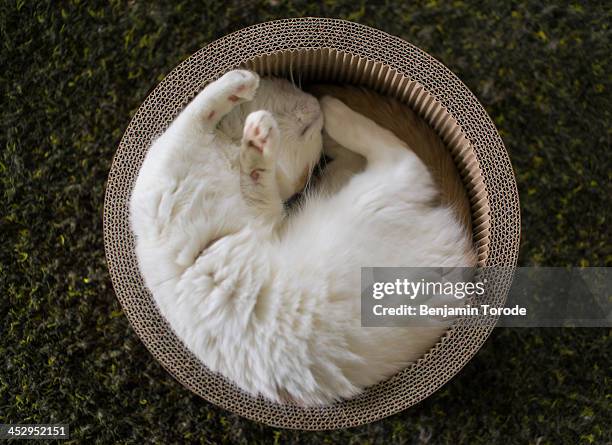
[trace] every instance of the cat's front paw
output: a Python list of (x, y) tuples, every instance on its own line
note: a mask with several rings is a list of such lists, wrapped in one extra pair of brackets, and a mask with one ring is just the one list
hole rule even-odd
[(243, 142), (248, 149), (254, 149), (264, 156), (271, 156), (276, 147), (276, 140), (279, 134), (277, 123), (271, 114), (266, 111), (261, 110), (252, 113), (247, 117), (243, 133)]
[(261, 174), (269, 170), (275, 161), (279, 140), (279, 131), (278, 126), (274, 118), (269, 112), (260, 110), (252, 113), (247, 117), (243, 133), (241, 155), (241, 164), (242, 170), (250, 175), (253, 180), (257, 182)]
[(252, 100), (259, 85), (259, 76), (254, 72), (246, 70), (234, 70), (227, 73), (217, 81), (222, 84), (226, 94), (226, 99), (232, 102), (240, 102)]

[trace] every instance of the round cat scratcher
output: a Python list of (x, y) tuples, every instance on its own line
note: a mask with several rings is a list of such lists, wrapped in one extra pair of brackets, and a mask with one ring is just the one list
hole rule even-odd
[[(388, 380), (370, 388), (357, 398), (323, 407), (307, 408), (277, 404), (246, 394), (224, 378), (211, 372), (187, 350), (160, 314), (139, 273), (129, 221), (128, 204), (132, 188), (144, 157), (154, 138), (162, 133), (183, 108), (208, 82), (237, 67), (246, 67), (260, 73), (291, 77), (302, 82), (333, 82), (366, 86), (383, 94), (394, 96), (414, 109), (437, 131), (455, 160), (470, 199), (474, 243), (477, 249), (479, 266), (513, 267), (516, 263), (519, 243), (520, 219), (517, 189), (508, 155), (493, 123), (475, 97), (455, 75), (438, 61), (409, 43), (378, 30), (342, 20), (305, 18), (268, 22), (243, 29), (211, 43), (174, 69), (145, 100), (126, 130), (112, 164), (107, 186), (104, 208), (104, 232), (106, 256), (116, 294), (136, 332), (156, 359), (182, 384), (207, 400), (240, 415), (274, 426), (315, 430), (350, 427), (374, 421), (402, 410), (429, 396), (457, 373), (481, 347), (493, 328), (491, 323), (479, 323), (474, 318), (458, 320), (432, 349), (417, 362)], [(491, 303), (503, 305), (512, 277), (506, 277), (487, 290), (492, 293)]]

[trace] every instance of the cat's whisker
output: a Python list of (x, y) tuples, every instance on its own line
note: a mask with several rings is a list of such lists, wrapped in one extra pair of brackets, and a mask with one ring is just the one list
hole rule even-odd
[(291, 66), (290, 65), (289, 74), (289, 79), (291, 83), (294, 87), (296, 87), (295, 82), (293, 75), (293, 71)]

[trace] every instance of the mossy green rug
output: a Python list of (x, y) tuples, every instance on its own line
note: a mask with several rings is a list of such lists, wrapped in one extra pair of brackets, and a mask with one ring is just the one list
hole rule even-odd
[(499, 128), (512, 159), (521, 195), (523, 231), (520, 265), (612, 265), (610, 239), (612, 182), (611, 117), (611, 8), (603, 3), (543, 6), (534, 1), (515, 6), (505, 2), (418, 2), (382, 7), (354, 1), (325, 1), (320, 4), (280, 1), (211, 1), (197, 5), (186, 2), (31, 2), (6, 0), (0, 4), (2, 119), (0, 170), (2, 205), (0, 209), (0, 423), (70, 423), (72, 443), (242, 443), (553, 444), (606, 443), (610, 437), (610, 331), (606, 329), (499, 329), (463, 371), (441, 390), (416, 407), (377, 423), (345, 431), (311, 433), (277, 430), (243, 419), (203, 401), (180, 386), (152, 358), (131, 329), (114, 296), (105, 263), (102, 239), (102, 208), (105, 182), (116, 146), (133, 113), (152, 87), (179, 62), (212, 40), (244, 26), (273, 19), (302, 16), (340, 17), (376, 27), (415, 43), (451, 68), (479, 98)]

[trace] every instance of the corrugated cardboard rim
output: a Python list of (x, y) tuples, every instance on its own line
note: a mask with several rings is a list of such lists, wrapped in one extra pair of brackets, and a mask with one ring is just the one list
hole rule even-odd
[[(394, 95), (415, 108), (438, 132), (448, 146), (462, 176), (471, 203), (474, 238), (478, 251), (479, 265), (514, 267), (517, 259), (520, 231), (520, 216), (517, 189), (509, 159), (495, 126), (475, 97), (457, 77), (439, 62), (415, 46), (381, 31), (354, 23), (336, 19), (304, 18), (267, 22), (243, 29), (213, 42), (193, 55), (169, 74), (146, 99), (128, 126), (115, 155), (108, 180), (104, 208), (104, 233), (106, 257), (116, 294), (137, 334), (158, 361), (182, 384), (209, 401), (243, 416), (274, 426), (315, 430), (351, 427), (378, 420), (413, 405), (434, 392), (457, 373), (481, 347), (494, 327), (462, 319), (419, 361), (390, 379), (369, 389), (360, 397), (325, 407), (307, 408), (277, 404), (248, 395), (220, 376), (213, 374), (186, 349), (160, 314), (139, 273), (134, 250), (134, 240), (129, 225), (128, 203), (134, 181), (151, 141), (164, 130), (185, 105), (206, 83), (232, 68), (246, 66), (265, 72), (295, 70), (312, 79), (331, 79), (367, 85), (386, 94)], [(510, 282), (510, 278), (495, 288), (493, 300), (503, 304)]]

